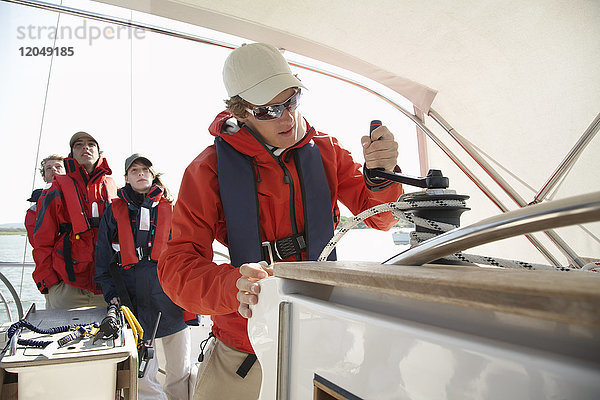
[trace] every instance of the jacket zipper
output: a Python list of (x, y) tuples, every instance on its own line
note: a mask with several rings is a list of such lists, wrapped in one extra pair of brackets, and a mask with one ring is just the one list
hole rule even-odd
[(256, 159), (256, 157), (251, 157), (254, 168), (255, 180), (257, 182), (261, 182), (261, 179), (258, 167), (258, 163)]
[(290, 199), (289, 203), (290, 207), (290, 215), (292, 230), (293, 234), (297, 234), (298, 232), (296, 220), (294, 199), (295, 195), (294, 185), (292, 177), (290, 172), (281, 159), (281, 158), (273, 155), (282, 169), (284, 173), (284, 183), (289, 184)]

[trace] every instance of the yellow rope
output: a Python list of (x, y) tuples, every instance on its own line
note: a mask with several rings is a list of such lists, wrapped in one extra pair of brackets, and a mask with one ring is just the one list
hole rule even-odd
[(143, 329), (130, 309), (126, 306), (122, 305), (120, 309), (123, 313), (127, 321), (133, 332), (134, 338), (137, 346), (143, 339)]

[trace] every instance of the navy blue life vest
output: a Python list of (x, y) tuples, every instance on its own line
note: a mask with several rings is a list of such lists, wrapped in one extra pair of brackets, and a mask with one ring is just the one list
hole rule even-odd
[[(215, 140), (217, 155), (219, 190), (225, 216), (228, 239), (228, 245), (232, 266), (237, 267), (244, 263), (263, 261), (262, 246), (263, 239), (261, 235), (256, 172), (252, 158), (239, 152), (218, 136)], [(330, 190), (325, 173), (319, 148), (312, 141), (302, 147), (293, 150), (303, 198), (304, 228), (304, 236), (308, 260), (316, 260), (334, 233)], [(331, 261), (336, 260), (335, 250), (327, 258)]]

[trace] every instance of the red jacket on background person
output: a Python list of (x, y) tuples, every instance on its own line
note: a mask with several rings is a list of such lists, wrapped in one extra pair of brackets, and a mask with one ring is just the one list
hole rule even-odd
[(33, 237), (37, 215), (37, 202), (42, 192), (42, 189), (35, 189), (32, 193), (31, 197), (27, 201), (34, 203), (27, 209), (24, 224), (26, 229), (28, 241), (33, 248)]
[[(65, 157), (55, 154), (51, 154), (43, 159), (40, 164), (40, 172), (45, 183), (51, 182), (55, 174), (64, 174), (65, 172), (63, 162)], [(42, 189), (35, 189), (27, 201), (35, 203), (30, 206), (30, 208), (26, 211), (26, 215), (24, 223), (27, 233), (28, 241), (33, 248), (33, 236), (37, 215), (37, 202), (42, 192)]]
[(29, 241), (30, 245), (33, 245), (33, 234), (37, 215), (36, 208), (36, 204), (34, 204), (27, 209), (25, 218), (24, 223), (26, 229), (28, 241)]
[[(178, 305), (197, 314), (211, 315), (213, 322), (213, 332), (220, 341), (233, 348), (248, 353), (254, 353), (247, 334), (247, 320), (238, 313), (238, 306), (236, 282), (241, 275), (232, 264), (216, 264), (212, 262), (213, 254), (212, 244), (215, 239), (227, 246), (227, 232), (224, 213), (219, 191), (216, 148), (213, 144), (203, 151), (187, 168), (183, 177), (172, 220), (172, 238), (159, 260), (158, 271), (160, 282), (166, 294)], [(290, 207), (294, 207), (298, 232), (304, 231), (303, 206), (298, 174), (293, 157), (286, 157), (287, 153), (312, 141), (319, 147), (330, 192), (332, 212), (335, 222), (339, 221), (338, 199), (353, 213), (357, 214), (371, 207), (382, 203), (396, 201), (402, 192), (401, 184), (395, 184), (379, 191), (371, 191), (366, 187), (360, 164), (354, 162), (349, 152), (341, 147), (336, 139), (307, 127), (305, 137), (279, 157), (290, 172), (295, 189), (293, 205), (290, 204), (290, 189), (284, 181), (281, 167), (267, 149), (244, 127), (234, 133), (225, 122), (233, 116), (227, 112), (221, 112), (210, 127), (211, 134), (222, 138), (237, 151), (254, 158), (256, 163), (261, 235), (263, 240), (271, 241), (292, 235)], [(388, 230), (396, 222), (391, 213), (382, 213), (367, 219), (366, 224), (377, 229)], [(306, 260), (306, 252), (302, 252), (302, 259)], [(293, 255), (285, 261), (295, 261)]]
[[(32, 276), (41, 293), (48, 293), (48, 288), (63, 280), (68, 285), (91, 291), (96, 294), (102, 293), (99, 287), (94, 281), (94, 256), (99, 220), (106, 206), (116, 195), (116, 185), (110, 176), (112, 172), (105, 158), (100, 157), (91, 175), (72, 157), (64, 160), (67, 175), (56, 175), (51, 185), (43, 191), (38, 203), (38, 215), (34, 232), (35, 244), (33, 254), (36, 265)], [(71, 257), (66, 260), (64, 255), (70, 251)]]

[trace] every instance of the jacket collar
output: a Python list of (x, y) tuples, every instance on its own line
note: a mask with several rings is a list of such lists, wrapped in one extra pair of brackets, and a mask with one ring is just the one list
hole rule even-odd
[[(227, 111), (221, 111), (217, 116), (209, 128), (209, 132), (214, 136), (222, 138), (239, 152), (247, 155), (253, 157), (264, 155), (268, 155), (270, 151), (266, 144), (262, 141), (258, 135), (251, 131), (249, 127), (239, 122)], [(306, 133), (303, 138), (291, 147), (287, 149), (282, 155), (293, 149), (301, 147), (310, 142), (315, 135), (315, 130), (310, 126), (308, 122), (304, 119), (306, 126)]]
[(90, 181), (95, 181), (96, 179), (105, 175), (111, 175), (112, 171), (109, 166), (107, 160), (101, 156), (98, 160), (94, 169), (91, 174), (88, 174), (87, 170), (82, 166), (72, 157), (68, 157), (64, 159), (64, 163), (66, 174), (78, 180), (81, 179), (87, 184)]
[(136, 207), (142, 207), (151, 208), (156, 206), (161, 201), (163, 192), (163, 188), (159, 186), (155, 185), (151, 187), (149, 192), (144, 196), (141, 202), (136, 200), (135, 197), (138, 195), (129, 184), (117, 190), (117, 196), (128, 204)]

